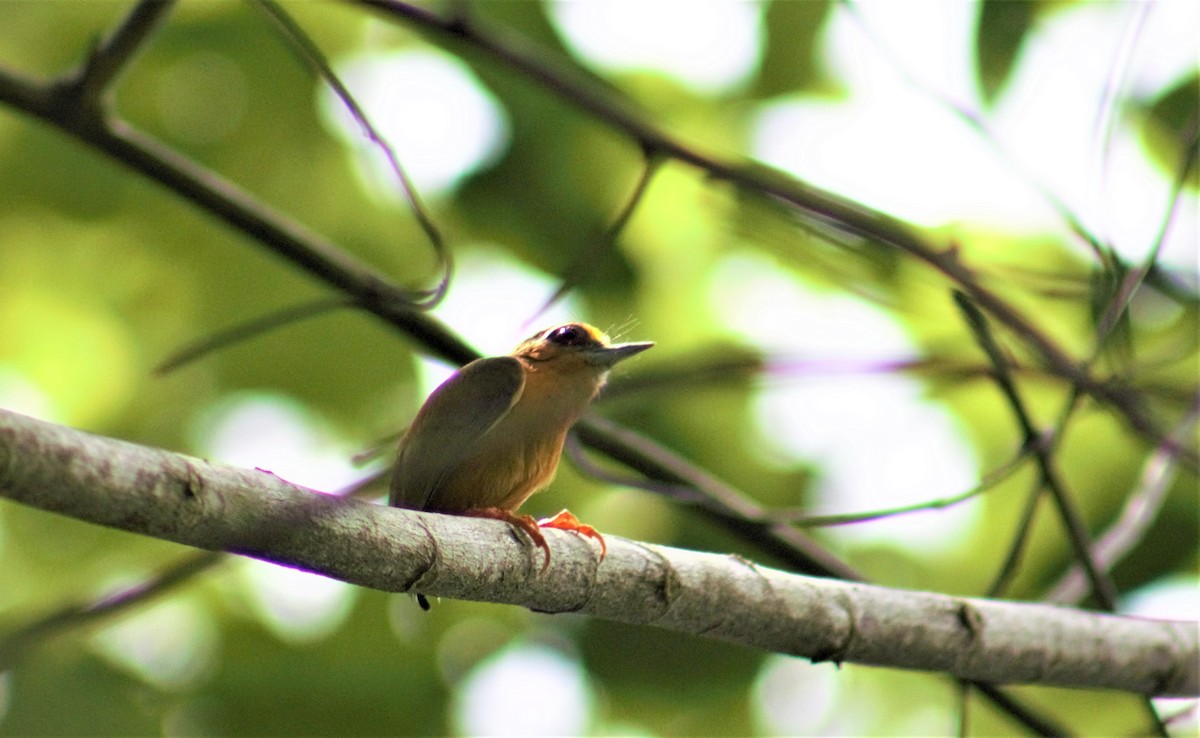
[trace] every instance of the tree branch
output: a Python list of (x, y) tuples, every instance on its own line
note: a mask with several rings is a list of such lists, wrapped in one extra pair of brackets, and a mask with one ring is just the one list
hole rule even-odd
[(37, 619), (5, 635), (0, 641), (0, 673), (9, 670), (30, 650), (54, 635), (102, 621), (166, 593), (228, 558), (219, 552), (202, 551), (189, 557), (150, 579), (131, 588), (89, 604), (70, 604)]
[(267, 471), (239, 469), (111, 439), (0, 411), (0, 494), (24, 504), (87, 521), (210, 550), (245, 554), (377, 589), (515, 604), (550, 613), (571, 612), (711, 637), (811, 659), (943, 672), (974, 681), (1120, 690), (1150, 696), (1200, 695), (1200, 634), (1196, 623), (1126, 618), (1041, 605), (955, 597), (805, 577), (763, 567), (741, 558), (687, 551), (608, 537), (608, 557), (600, 563), (595, 546), (566, 532), (546, 531), (554, 555), (550, 569), (540, 576), (540, 552), (505, 523), (395, 509), (314, 492), (283, 481)]
[(1014, 414), (1023, 435), (1023, 445), (1031, 449), (1039, 470), (1042, 488), (1048, 491), (1058, 510), (1078, 563), (1086, 573), (1093, 592), (1104, 610), (1114, 610), (1117, 596), (1116, 586), (1106, 572), (1101, 570), (1092, 554), (1092, 539), (1086, 523), (1072, 495), (1068, 492), (1050, 452), (1041, 441), (1043, 434), (1037, 430), (1010, 372), (1008, 359), (992, 334), (986, 318), (965, 294), (955, 290), (953, 298), (978, 343), (992, 363), (996, 382)]
[[(723, 159), (687, 145), (650, 122), (639, 110), (608, 88), (559, 59), (553, 61), (519, 37), (456, 14), (445, 15), (399, 0), (346, 0), (406, 26), (412, 27), (500, 64), (636, 142), (647, 153), (673, 159), (703, 171), (712, 179), (728, 182), (748, 192), (789, 205), (811, 219), (837, 231), (900, 250), (942, 274), (1016, 336), (1036, 355), (1044, 366), (1090, 396), (1116, 410), (1136, 432), (1158, 446), (1167, 438), (1159, 420), (1149, 412), (1139, 391), (1121, 380), (1097, 378), (1009, 302), (981, 283), (971, 268), (960, 259), (956, 247), (938, 247), (906, 223), (757, 163)], [(1190, 447), (1172, 447), (1189, 469), (1200, 469), (1200, 460)]]
[[(743, 539), (754, 541), (762, 551), (775, 556), (795, 570), (806, 574), (858, 581), (864, 579), (860, 573), (825, 549), (807, 534), (784, 522), (772, 520), (769, 511), (737, 490), (648, 438), (598, 415), (588, 414), (574, 426), (580, 441), (656, 481), (672, 487), (682, 487), (692, 492), (686, 501)], [(656, 490), (667, 495), (668, 490), (659, 485)]]
[[(42, 84), (0, 68), (0, 100), (28, 113), (81, 140), (133, 170), (158, 183), (332, 287), (349, 296), (354, 303), (416, 339), (427, 351), (460, 365), (479, 357), (478, 353), (437, 319), (413, 307), (406, 295), (388, 277), (340, 250), (337, 246), (261, 202), (235, 184), (119, 120), (112, 120), (101, 107), (82, 109), (69, 103), (74, 99), (66, 82)], [(821, 561), (834, 558), (825, 551), (815, 560), (803, 546), (795, 546), (796, 537), (781, 526), (771, 530), (749, 529), (752, 533), (763, 533), (768, 547), (786, 553), (786, 558), (801, 561), (804, 571), (838, 577), (851, 570), (844, 565), (831, 567)], [(627, 457), (644, 458), (642, 448), (627, 447), (604, 431), (584, 441), (592, 446), (601, 439), (609, 449), (623, 449)], [(654, 478), (659, 467), (651, 462), (647, 468), (635, 467)]]
[(439, 322), (414, 308), (408, 295), (386, 275), (361, 262), (297, 222), (278, 213), (235, 184), (119, 120), (113, 120), (100, 109), (74, 107), (70, 81), (43, 85), (0, 68), (0, 100), (36, 117), (81, 140), (120, 163), (158, 183), (332, 287), (352, 297), (361, 307), (419, 339), (430, 352), (461, 364), (478, 357), (477, 353)]
[(127, 67), (169, 12), (175, 0), (141, 0), (106, 38), (95, 46), (86, 62), (78, 67), (72, 76), (62, 81), (60, 85), (61, 92), (74, 98), (81, 109), (99, 110), (101, 101), (116, 79)]

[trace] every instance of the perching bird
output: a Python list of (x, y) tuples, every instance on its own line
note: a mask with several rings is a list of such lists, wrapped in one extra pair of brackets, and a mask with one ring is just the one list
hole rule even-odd
[[(553, 518), (539, 522), (513, 513), (533, 494), (549, 484), (555, 473), (568, 431), (599, 392), (612, 365), (655, 345), (649, 342), (613, 344), (598, 329), (582, 323), (571, 323), (541, 331), (520, 344), (511, 355), (479, 359), (466, 365), (439, 386), (424, 403), (402, 441), (391, 481), (389, 505), (428, 511), (502, 519), (521, 528), (545, 553), (544, 571), (551, 554), (538, 525), (574, 531), (598, 540), (605, 552), (604, 538), (565, 509)], [(428, 602), (418, 594), (422, 607), (428, 610)]]

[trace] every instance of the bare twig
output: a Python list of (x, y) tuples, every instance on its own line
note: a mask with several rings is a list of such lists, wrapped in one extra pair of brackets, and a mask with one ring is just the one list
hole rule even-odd
[(701, 501), (699, 509), (746, 540), (754, 541), (762, 550), (803, 573), (860, 581), (862, 577), (857, 571), (827, 551), (808, 536), (784, 523), (763, 521), (769, 516), (768, 512), (748, 497), (644, 436), (597, 415), (588, 415), (576, 425), (574, 431), (584, 443), (652, 479), (674, 488), (690, 491), (689, 501), (695, 504), (697, 495)]
[[(1134, 493), (1129, 496), (1119, 517), (1095, 542), (1092, 555), (1100, 568), (1107, 572), (1142, 540), (1157, 516), (1176, 473), (1173, 455), (1165, 449), (1160, 449), (1150, 456), (1143, 468), (1140, 482)], [(1086, 595), (1086, 577), (1077, 564), (1062, 577), (1045, 598), (1049, 602), (1059, 604), (1076, 604)], [(1200, 414), (1200, 397), (1172, 435), (1181, 443), (1189, 436)]]
[(1025, 505), (1004, 559), (991, 584), (985, 591), (985, 597), (999, 597), (1005, 592), (1019, 571), (1020, 564), (1031, 535), (1033, 526), (1043, 494), (1044, 487), (1039, 477), (1028, 492)]
[(1041, 434), (1035, 427), (1008, 369), (1009, 362), (992, 335), (984, 316), (965, 294), (955, 291), (954, 298), (976, 339), (994, 365), (996, 382), (1009, 404), (1024, 436), (1024, 443), (1031, 447), (1038, 465), (1041, 481), (1055, 503), (1066, 529), (1077, 560), (1083, 567), (1093, 591), (1105, 610), (1111, 610), (1115, 607), (1116, 590), (1110, 578), (1100, 570), (1092, 555), (1091, 535), (1084, 520), (1059, 475), (1052, 458), (1041, 441)]
[(382, 152), (403, 193), (415, 220), (426, 235), (438, 259), (441, 275), (437, 286), (431, 290), (409, 292), (414, 305), (426, 309), (432, 309), (443, 299), (449, 287), (452, 268), (452, 255), (441, 232), (423, 202), (415, 185), (405, 170), (393, 148), (374, 126), (353, 95), (331, 68), (322, 52), (303, 29), (273, 0), (253, 0), (253, 4), (261, 9), (274, 23), (302, 61), (328, 85), (349, 111), (370, 142)]
[(559, 286), (551, 296), (535, 314), (540, 316), (560, 300), (571, 289), (580, 284), (586, 272), (594, 266), (596, 257), (600, 252), (610, 250), (644, 198), (649, 186), (663, 160), (650, 151), (644, 151), (642, 171), (632, 191), (624, 205), (613, 221), (598, 237), (594, 239), (576, 254), (571, 262), (561, 273)]
[(98, 110), (104, 97), (117, 77), (126, 69), (133, 58), (143, 47), (174, 5), (174, 0), (141, 0), (122, 20), (112, 33), (93, 49), (87, 60), (74, 73), (60, 82), (60, 94), (65, 98), (73, 98), (79, 107), (91, 110)]
[(289, 324), (338, 309), (356, 307), (356, 303), (343, 296), (324, 298), (285, 308), (204, 337), (178, 349), (154, 368), (155, 374), (166, 374), (222, 349)]
[(1200, 149), (1200, 111), (1194, 111), (1191, 119), (1189, 142), (1184, 151), (1176, 176), (1171, 196), (1166, 207), (1155, 238), (1142, 264), (1131, 269), (1124, 275), (1099, 321), (1092, 362), (1101, 354), (1110, 333), (1127, 310), (1139, 288), (1155, 268), (1171, 224), (1174, 220), (1188, 179), (1195, 167)]
[(417, 339), (430, 352), (460, 364), (478, 357), (478, 353), (441, 323), (416, 309), (405, 293), (390, 278), (358, 260), (300, 224), (275, 211), (240, 187), (121, 121), (111, 119), (100, 111), (85, 111), (65, 105), (59, 84), (39, 84), (0, 68), (0, 99), (78, 138), (122, 164), (160, 184), (329, 285), (349, 295), (357, 304)]
[(1007, 479), (1021, 467), (1029, 456), (1030, 451), (1027, 445), (1021, 449), (1009, 459), (999, 466), (985, 474), (978, 484), (970, 489), (953, 496), (892, 508), (865, 512), (824, 515), (809, 515), (799, 511), (793, 513), (773, 509), (769, 514), (772, 519), (790, 522), (801, 527), (829, 527), (881, 520), (910, 513), (947, 508), (974, 498), (988, 491)]
[(205, 551), (193, 554), (159, 574), (134, 587), (87, 605), (69, 605), (36, 619), (25, 626), (0, 638), (0, 673), (10, 669), (31, 649), (60, 633), (93, 625), (131, 609), (168, 591), (210, 569), (225, 558), (223, 552)]
[[(397, 0), (349, 0), (402, 23), (430, 32), (473, 53), (488, 57), (529, 78), (541, 88), (582, 109), (597, 120), (625, 133), (644, 149), (698, 168), (714, 179), (726, 181), (751, 192), (791, 205), (813, 220), (839, 232), (891, 246), (923, 262), (950, 279), (978, 305), (1025, 343), (1046, 367), (1086, 393), (1115, 408), (1136, 431), (1157, 445), (1166, 437), (1157, 419), (1148, 414), (1137, 391), (1124, 383), (1097, 379), (1015, 308), (979, 282), (972, 270), (960, 261), (955, 248), (940, 249), (927, 242), (910, 227), (890, 217), (757, 164), (727, 162), (701, 152), (662, 132), (622, 98), (564, 63), (553, 63), (520, 39), (458, 16), (443, 17), (432, 11)], [(1200, 461), (1191, 449), (1178, 449), (1185, 464), (1194, 469), (1200, 467)]]

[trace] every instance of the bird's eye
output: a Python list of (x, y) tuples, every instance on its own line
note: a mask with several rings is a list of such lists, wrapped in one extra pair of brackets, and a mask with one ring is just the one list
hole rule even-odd
[(553, 343), (564, 346), (577, 346), (586, 342), (590, 337), (582, 327), (574, 324), (569, 324), (554, 329), (546, 336), (547, 340)]

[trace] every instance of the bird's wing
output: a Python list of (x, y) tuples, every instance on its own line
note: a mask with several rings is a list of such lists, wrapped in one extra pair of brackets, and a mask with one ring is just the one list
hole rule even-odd
[(477, 360), (465, 366), (435, 390), (426, 401), (405, 438), (393, 472), (389, 505), (425, 510), (441, 481), (476, 449), (487, 434), (510, 410), (520, 398), (525, 383), (523, 366), (513, 357), (502, 356)]

